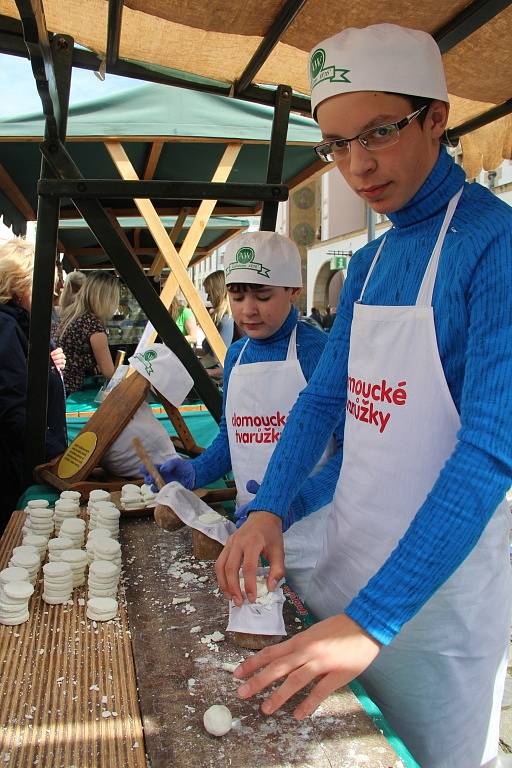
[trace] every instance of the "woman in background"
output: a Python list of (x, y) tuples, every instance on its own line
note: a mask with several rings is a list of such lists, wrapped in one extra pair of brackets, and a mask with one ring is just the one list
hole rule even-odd
[(197, 342), (197, 323), (194, 315), (191, 309), (183, 304), (175, 297), (174, 297), (171, 304), (170, 315), (189, 344), (195, 346)]
[(65, 279), (64, 284), (59, 301), (59, 307), (61, 316), (66, 309), (75, 301), (76, 296), (86, 280), (86, 275), (82, 271), (74, 270), (67, 275)]
[(64, 381), (68, 395), (82, 388), (85, 377), (98, 373), (110, 379), (114, 372), (114, 365), (108, 344), (105, 322), (114, 315), (119, 303), (120, 295), (118, 280), (107, 272), (93, 272), (88, 275), (75, 300), (63, 310), (57, 336), (66, 356), (67, 363), (64, 375)]
[[(33, 246), (20, 239), (14, 239), (0, 246), (0, 463), (2, 487), (0, 498), (0, 532), (2, 532), (25, 486), (23, 475), (23, 463), (26, 427), (27, 361), (34, 253)], [(65, 395), (60, 371), (65, 366), (65, 358), (61, 349), (53, 349), (49, 354), (48, 402), (46, 444), (46, 461), (50, 460), (64, 451), (67, 445), (65, 414)]]
[[(205, 278), (203, 285), (207, 298), (211, 305), (209, 312), (222, 339), (228, 348), (235, 338), (235, 325), (231, 313), (225, 280), (224, 270), (219, 270), (212, 273)], [(202, 343), (202, 348), (204, 355), (202, 359), (203, 364), (207, 370), (208, 375), (215, 379), (221, 379), (223, 371), (208, 342), (205, 338)]]
[[(60, 281), (61, 275), (61, 270), (56, 269), (56, 285), (54, 295), (54, 304), (52, 311), (51, 338), (55, 339), (57, 334), (62, 313), (75, 299), (76, 295), (82, 286), (86, 278), (84, 273), (76, 270), (68, 274), (63, 283)], [(57, 288), (60, 283), (60, 290)]]

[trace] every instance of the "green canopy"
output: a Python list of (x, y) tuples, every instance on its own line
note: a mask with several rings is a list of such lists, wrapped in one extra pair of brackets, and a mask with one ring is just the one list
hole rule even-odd
[[(227, 145), (234, 142), (243, 144), (228, 181), (261, 183), (266, 181), (266, 170), (273, 115), (272, 107), (164, 85), (153, 84), (142, 86), (105, 98), (70, 107), (68, 126), (68, 150), (79, 168), (87, 178), (118, 179), (119, 175), (103, 143), (107, 140), (120, 140), (139, 176), (143, 178), (150, 151), (155, 142), (163, 144), (152, 178), (173, 181), (210, 181)], [(0, 120), (0, 167), (1, 179), (0, 212), (20, 230), (25, 222), (37, 209), (36, 189), (41, 160), (38, 143), (43, 137), (44, 123), (40, 113)], [(291, 187), (325, 168), (313, 153), (312, 146), (320, 141), (321, 136), (315, 121), (292, 113), (290, 117), (282, 180)], [(259, 213), (259, 202), (253, 201), (220, 200), (214, 215), (246, 215)], [(200, 201), (152, 200), (161, 215), (175, 215), (185, 206), (195, 211)], [(105, 205), (116, 210), (117, 215), (130, 215), (137, 212), (131, 201), (103, 200)], [(61, 218), (77, 215), (70, 201), (62, 200)], [(20, 194), (27, 205), (19, 206)]]
[[(64, 266), (68, 271), (76, 265), (81, 269), (96, 269), (110, 266), (110, 261), (97, 242), (87, 223), (82, 219), (64, 219), (59, 222), (59, 239), (65, 250)], [(245, 219), (229, 217), (211, 217), (195, 251), (191, 266), (203, 258), (239, 232), (248, 228), (250, 222)], [(118, 217), (117, 220), (142, 266), (149, 267), (157, 253), (157, 248), (143, 218), (139, 217)], [(193, 216), (187, 216), (175, 243), (177, 247), (181, 245), (193, 221)], [(161, 217), (162, 224), (169, 232), (178, 220), (176, 216)]]

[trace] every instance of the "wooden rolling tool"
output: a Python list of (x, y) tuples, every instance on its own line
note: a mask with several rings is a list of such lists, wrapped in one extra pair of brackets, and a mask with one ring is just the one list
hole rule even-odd
[[(184, 524), (181, 520), (170, 507), (158, 504), (155, 506), (154, 517), (157, 524), (165, 530), (172, 531), (181, 528)], [(136, 437), (132, 439), (132, 444), (140, 460), (154, 479), (157, 486), (160, 489), (164, 487), (165, 483), (159, 472), (155, 467), (150, 456), (145, 449), (140, 439)]]

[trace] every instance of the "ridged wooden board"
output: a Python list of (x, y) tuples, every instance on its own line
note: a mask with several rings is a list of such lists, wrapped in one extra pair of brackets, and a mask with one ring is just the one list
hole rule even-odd
[[(42, 569), (30, 603), (30, 621), (17, 627), (0, 626), (0, 766), (21, 768), (147, 768), (144, 741), (128, 622), (123, 597), (119, 601), (119, 617), (115, 621), (94, 625), (86, 616), (86, 606), (79, 605), (79, 598), (86, 598), (84, 586), (73, 591), (73, 605), (49, 606), (41, 600)], [(7, 566), (14, 546), (21, 544), (21, 530), (24, 513), (15, 511), (0, 542), (0, 569)], [(116, 716), (103, 717), (102, 711), (116, 712)]]
[[(163, 530), (148, 518), (122, 522), (121, 534), (126, 571), (126, 594), (146, 737), (146, 748), (152, 768), (294, 768), (404, 768), (404, 764), (366, 713), (350, 689), (345, 688), (329, 696), (313, 717), (303, 721), (293, 720), (292, 713), (302, 695), (297, 696), (273, 717), (264, 717), (259, 711), (263, 696), (242, 702), (235, 693), (239, 683), (221, 666), (247, 657), (252, 652), (237, 647), (228, 633), (220, 643), (204, 643), (205, 636), (219, 630), (224, 634), (228, 616), (228, 604), (218, 590), (212, 562), (199, 562), (192, 555), (190, 529), (185, 527), (173, 532)], [(232, 731), (220, 739), (208, 734), (203, 727), (203, 714), (208, 707), (222, 702), (229, 707), (236, 722)], [(289, 636), (301, 630), (290, 605), (285, 604), (284, 618)]]

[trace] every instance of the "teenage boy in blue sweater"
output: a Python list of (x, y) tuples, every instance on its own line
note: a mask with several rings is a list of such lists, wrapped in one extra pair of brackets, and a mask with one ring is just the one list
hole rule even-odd
[[(243, 233), (231, 242), (225, 256), (226, 281), (233, 319), (246, 335), (230, 346), (225, 359), (223, 412), (218, 435), (206, 451), (192, 461), (174, 457), (158, 467), (165, 482), (177, 481), (190, 490), (205, 486), (232, 470), (237, 488), (237, 517), (242, 523), (246, 504), (252, 499), (282, 432), (288, 415), (300, 392), (310, 379), (327, 342), (327, 334), (298, 320), (298, 313), (292, 304), (301, 292), (302, 283), (300, 255), (296, 245), (289, 239), (273, 232)], [(295, 523), (286, 538), (286, 566), (288, 583), (300, 594), (305, 592), (304, 573), (308, 579), (319, 553), (328, 503), (332, 498), (341, 464), (341, 440), (334, 437), (317, 462), (315, 468), (296, 495), (287, 501), (283, 531)], [(312, 540), (318, 542), (316, 547), (309, 546)], [(153, 482), (151, 476), (146, 475), (146, 482)]]
[(238, 568), (243, 563), (247, 594), (255, 598), (254, 568), (261, 550), (271, 562), (270, 588), (283, 573), (282, 534), (283, 501), (298, 491), (341, 413), (345, 416), (342, 468), (326, 526), (323, 550), (310, 582), (305, 600), (321, 621), (303, 633), (244, 662), (234, 675), (250, 678), (238, 691), (245, 699), (282, 679), (261, 707), (269, 715), (310, 682), (317, 683), (294, 711), (299, 720), (310, 714), (330, 692), (358, 676), (423, 768), (470, 768), (493, 765), (497, 754), (500, 707), (507, 662), (511, 587), (508, 548), (509, 513), (503, 499), (512, 479), (512, 211), (481, 185), (465, 183), (464, 174), (440, 144), (448, 121), (448, 98), (439, 48), (428, 34), (387, 24), (346, 30), (320, 44), (311, 54), (312, 109), (325, 139), (316, 152), (327, 161), (333, 161), (351, 188), (377, 212), (388, 214), (392, 229), (354, 255), (328, 343), (313, 377), (295, 405), (244, 526), (231, 537), (216, 566), (220, 587), (240, 605)]

